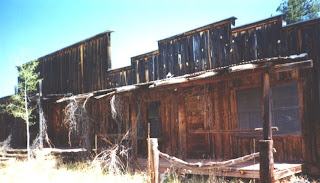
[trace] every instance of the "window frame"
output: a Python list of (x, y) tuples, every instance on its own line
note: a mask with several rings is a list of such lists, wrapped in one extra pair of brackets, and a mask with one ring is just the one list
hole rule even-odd
[[(296, 79), (287, 80), (283, 81), (270, 81), (270, 87), (282, 85), (295, 83), (297, 84), (299, 108), (300, 122), (300, 130), (301, 128), (300, 134), (293, 133), (285, 134), (281, 134), (273, 133), (273, 136), (302, 136), (304, 119), (302, 118), (303, 116), (303, 93), (299, 92), (300, 91), (301, 91), (302, 84), (302, 80), (300, 78), (296, 78)], [(236, 129), (239, 130), (238, 112), (238, 108), (236, 92), (239, 90), (242, 90), (256, 88), (260, 88), (262, 91), (262, 87), (261, 84), (254, 84), (252, 85), (246, 85), (237, 87), (233, 87), (230, 91), (231, 93), (230, 98), (231, 102), (233, 100), (234, 105), (231, 110), (233, 114), (236, 124)], [(237, 134), (237, 136), (245, 136), (243, 137), (249, 136), (247, 137), (261, 136), (261, 133), (249, 133), (247, 134)], [(262, 103), (261, 107), (262, 109), (263, 102)], [(261, 97), (261, 101), (263, 100)]]

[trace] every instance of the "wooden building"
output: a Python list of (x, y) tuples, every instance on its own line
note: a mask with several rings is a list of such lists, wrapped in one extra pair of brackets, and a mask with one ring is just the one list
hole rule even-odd
[[(320, 134), (319, 99), (320, 19), (312, 20), (284, 26), (280, 15), (257, 22), (234, 28), (236, 18), (233, 17), (158, 41), (158, 50), (130, 58), (132, 66), (111, 70), (110, 47), (110, 32), (105, 32), (40, 58), (39, 72), (43, 80), (44, 110), (48, 127), (49, 136), (56, 147), (68, 147), (68, 131), (63, 124), (65, 106), (72, 102), (78, 102), (85, 107), (86, 117), (79, 119), (77, 128), (73, 134), (73, 146), (79, 146), (86, 140), (93, 143), (95, 135), (105, 135), (111, 137), (118, 137), (129, 131), (133, 157), (142, 157), (146, 156), (146, 142), (148, 123), (150, 123), (150, 136), (159, 138), (159, 147), (161, 151), (183, 159), (204, 158), (223, 160), (239, 157), (259, 150), (259, 143), (262, 133), (251, 131), (262, 126), (262, 74), (269, 71), (272, 94), (272, 124), (280, 130), (273, 133), (274, 146), (278, 152), (274, 154), (276, 162), (304, 163), (304, 171), (313, 174), (320, 174)], [(77, 110), (78, 114), (85, 113), (81, 110)], [(1, 124), (6, 122), (0, 117)]]

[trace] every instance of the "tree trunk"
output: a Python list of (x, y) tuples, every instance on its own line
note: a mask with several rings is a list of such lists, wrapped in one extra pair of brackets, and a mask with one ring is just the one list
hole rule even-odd
[(25, 103), (26, 117), (26, 121), (27, 137), (27, 148), (28, 160), (30, 160), (30, 140), (29, 125), (29, 116), (28, 111), (27, 96), (27, 91), (26, 82), (25, 84), (25, 92), (24, 90), (25, 96)]
[(42, 131), (44, 130), (43, 127), (43, 116), (42, 101), (42, 80), (40, 80), (39, 83), (39, 94), (40, 92), (39, 99), (39, 146), (41, 150), (43, 147), (44, 132)]

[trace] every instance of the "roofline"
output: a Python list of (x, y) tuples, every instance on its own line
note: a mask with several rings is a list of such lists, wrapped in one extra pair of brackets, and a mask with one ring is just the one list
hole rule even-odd
[(42, 59), (51, 55), (57, 54), (57, 53), (71, 48), (84, 43), (90, 41), (94, 39), (96, 39), (100, 37), (104, 36), (113, 32), (115, 31), (110, 30), (106, 30), (108, 31), (105, 31), (101, 33), (97, 34), (93, 36), (80, 41), (65, 47), (53, 52), (46, 55), (38, 58), (38, 60)]
[(279, 20), (282, 22), (283, 14), (282, 14), (275, 16), (265, 19), (254, 22), (247, 24), (237, 27), (233, 28), (232, 30), (233, 34), (235, 32), (237, 32), (251, 28), (256, 27), (260, 25), (267, 24), (265, 23), (275, 22)]
[(4, 96), (3, 95), (0, 99), (0, 101), (3, 100), (9, 100), (14, 94), (9, 95), (11, 94)]
[(142, 54), (131, 57), (131, 61), (137, 60), (138, 59), (147, 57), (157, 54), (159, 54), (159, 50), (155, 50), (153, 51), (152, 51)]
[(295, 26), (304, 26), (309, 24), (313, 24), (319, 22), (320, 22), (320, 17), (318, 18), (313, 19), (309, 20), (301, 21), (294, 23), (283, 26), (284, 30), (285, 29), (295, 28)]
[(200, 31), (206, 30), (210, 28), (218, 26), (226, 23), (231, 22), (232, 25), (235, 25), (235, 21), (237, 18), (233, 16), (232, 17), (225, 19), (203, 26), (178, 34), (164, 39), (158, 40), (159, 43), (167, 40), (174, 39), (180, 37), (182, 37), (190, 35)]
[(116, 73), (120, 71), (123, 71), (132, 69), (132, 66), (127, 66), (123, 67), (109, 70), (106, 72), (110, 74)]

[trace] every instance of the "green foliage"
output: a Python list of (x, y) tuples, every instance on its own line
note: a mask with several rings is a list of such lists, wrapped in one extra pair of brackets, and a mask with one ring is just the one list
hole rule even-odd
[[(21, 118), (26, 121), (27, 117), (29, 117), (29, 121), (30, 120), (34, 119), (35, 115), (31, 115), (36, 108), (37, 107), (33, 105), (29, 105), (31, 96), (36, 94), (37, 89), (37, 85), (39, 81), (39, 74), (36, 70), (39, 63), (36, 59), (35, 61), (33, 61), (18, 67), (19, 74), (18, 93), (12, 96), (10, 102), (5, 106), (0, 107), (4, 108), (4, 112), (11, 114), (15, 117), (20, 118)], [(25, 108), (25, 92), (27, 95), (27, 99), (28, 113), (29, 115), (27, 116)]]
[(283, 0), (277, 9), (277, 11), (282, 13), (284, 14), (284, 18), (287, 23), (288, 24), (295, 23), (295, 22), (307, 20), (317, 18), (320, 10), (320, 5), (319, 0)]

